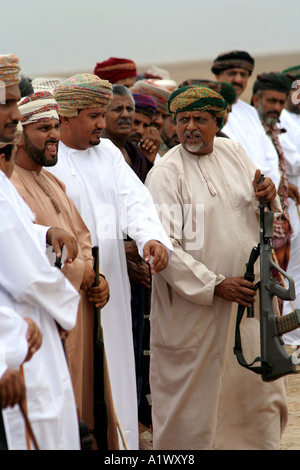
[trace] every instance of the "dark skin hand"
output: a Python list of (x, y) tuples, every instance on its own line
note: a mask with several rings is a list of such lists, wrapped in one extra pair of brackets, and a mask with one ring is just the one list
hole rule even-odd
[(246, 280), (242, 277), (229, 277), (225, 279), (220, 284), (215, 287), (214, 295), (215, 295), (231, 302), (236, 302), (243, 306), (248, 307), (254, 302), (255, 291), (253, 283)]
[(85, 291), (92, 287), (95, 277), (95, 273), (93, 268), (90, 264), (86, 262), (85, 265), (85, 269), (83, 277), (80, 288), (81, 289)]
[(150, 275), (149, 266), (139, 255), (137, 247), (135, 241), (125, 241), (125, 248), (128, 274), (131, 280), (148, 288), (151, 288), (151, 280)]
[(141, 140), (139, 144), (139, 146), (141, 150), (148, 160), (153, 163), (158, 152), (160, 148), (161, 141), (159, 131), (155, 127), (151, 126), (146, 129), (146, 130), (145, 134)]
[(138, 249), (135, 241), (133, 240), (129, 241), (125, 241), (124, 243), (125, 247), (126, 259), (134, 262), (138, 262), (140, 258), (138, 251)]
[(268, 177), (264, 178), (263, 183), (259, 184), (261, 176), (261, 172), (260, 170), (256, 170), (255, 175), (253, 181), (253, 186), (255, 193), (255, 198), (258, 200), (263, 197), (264, 197), (265, 203), (267, 204), (272, 202), (275, 198), (277, 194), (276, 188), (275, 185), (272, 180)]
[(100, 275), (99, 278), (99, 284), (100, 285), (89, 288), (87, 292), (89, 300), (94, 303), (96, 308), (102, 308), (106, 305), (109, 300), (110, 292), (109, 285), (105, 278), (104, 277)]
[(149, 289), (151, 288), (151, 279), (150, 275), (149, 266), (141, 257), (138, 262), (134, 262), (129, 260), (127, 260), (127, 266), (129, 278), (133, 281)]
[(12, 369), (7, 369), (3, 375), (0, 381), (0, 396), (1, 400), (2, 408), (12, 407), (16, 404), (22, 402), (25, 398), (25, 385), (23, 377), (19, 371)]
[[(159, 242), (155, 240), (149, 240), (144, 246), (143, 253), (145, 262), (150, 264), (151, 275), (154, 275), (165, 269), (168, 263), (168, 252), (164, 245)], [(151, 256), (153, 258), (151, 261)]]
[(35, 352), (41, 347), (42, 341), (42, 334), (40, 330), (36, 324), (32, 319), (28, 318), (24, 318), (24, 319), (28, 324), (28, 328), (26, 338), (28, 342), (28, 352), (26, 357), (24, 361), (25, 362), (29, 361)]
[(66, 250), (66, 256), (65, 263), (72, 263), (76, 259), (78, 252), (78, 245), (76, 239), (70, 234), (66, 231), (60, 228), (55, 227), (51, 227), (47, 232), (46, 240), (48, 245), (52, 245), (56, 254), (58, 258), (61, 258), (62, 252), (62, 247), (64, 246)]

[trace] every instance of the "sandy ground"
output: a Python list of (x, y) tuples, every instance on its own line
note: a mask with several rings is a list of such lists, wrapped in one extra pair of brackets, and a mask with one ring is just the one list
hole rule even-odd
[[(297, 366), (297, 373), (286, 376), (286, 385), (288, 405), (288, 423), (286, 428), (283, 434), (281, 445), (282, 450), (300, 450), (300, 377), (299, 366)], [(287, 347), (288, 354), (293, 354), (296, 348)]]

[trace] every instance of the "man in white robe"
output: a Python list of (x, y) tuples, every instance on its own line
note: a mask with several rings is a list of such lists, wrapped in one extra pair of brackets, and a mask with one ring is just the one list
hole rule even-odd
[(149, 192), (128, 165), (119, 149), (108, 139), (100, 139), (101, 133), (105, 126), (104, 118), (107, 105), (112, 96), (112, 84), (91, 74), (79, 74), (61, 83), (55, 89), (53, 94), (57, 102), (61, 121), (61, 139), (58, 155), (58, 164), (49, 170), (65, 183), (67, 194), (74, 203), (91, 233), (92, 244), (99, 246), (100, 263), (110, 287), (110, 301), (102, 310), (102, 324), (113, 398), (118, 416), (130, 449), (138, 449), (138, 434), (137, 403), (133, 345), (130, 300), (130, 290), (124, 245), (125, 233), (135, 240), (139, 251), (139, 255), (149, 262), (153, 275), (166, 267), (172, 249), (171, 244), (161, 225)]
[[(279, 138), (282, 147), (286, 158), (289, 181), (297, 186), (299, 192), (300, 190), (300, 106), (299, 91), (300, 67), (296, 66), (284, 70), (283, 73), (288, 75), (293, 80), (291, 90), (284, 108), (281, 113), (280, 118), (280, 125), (286, 132), (281, 134)], [(288, 301), (284, 302), (283, 310), (283, 314), (288, 314), (295, 308), (300, 308), (300, 277), (299, 273), (300, 253), (300, 220), (299, 201), (291, 198), (289, 200), (289, 214), (293, 229), (291, 241), (290, 261), (287, 271), (293, 278), (295, 283), (296, 297), (292, 302)], [(300, 330), (298, 329), (285, 334), (283, 338), (286, 344), (296, 346), (300, 346)]]
[[(244, 306), (252, 304), (255, 298), (253, 284), (243, 278), (251, 250), (259, 242), (258, 199), (263, 196), (266, 202), (272, 202), (277, 192), (274, 184), (268, 177), (259, 185), (261, 174), (240, 145), (227, 138), (213, 137), (221, 126), (227, 104), (218, 93), (201, 86), (181, 88), (171, 94), (168, 110), (176, 117), (177, 133), (182, 145), (174, 147), (149, 172), (146, 182), (160, 213), (161, 219), (172, 240), (174, 251), (168, 267), (154, 278), (151, 315), (151, 342), (150, 383), (152, 395), (153, 441), (155, 450), (176, 449), (224, 450), (275, 449), (280, 448), (280, 437), (287, 420), (287, 409), (284, 384), (282, 379), (269, 383), (263, 382), (260, 376), (240, 366), (233, 352), (238, 303)], [(245, 356), (248, 363), (260, 354), (259, 313), (255, 307), (255, 318), (243, 318), (241, 333)], [(255, 266), (255, 283), (258, 279), (258, 266)], [(280, 207), (278, 198), (273, 207)]]
[(237, 100), (233, 105), (226, 124), (222, 130), (225, 134), (233, 140), (241, 144), (255, 165), (260, 168), (263, 174), (270, 177), (278, 189), (280, 181), (280, 175), (278, 167), (278, 158), (275, 149), (263, 130), (259, 119), (255, 110), (251, 105), (240, 99), (240, 97), (246, 88), (250, 76), (254, 67), (254, 59), (246, 51), (231, 51), (229, 52), (220, 54), (215, 60), (211, 69), (215, 75), (217, 80), (229, 82), (235, 87), (237, 94)]
[[(13, 156), (8, 157), (2, 153), (1, 158), (0, 185), (0, 250), (1, 254), (0, 281), (0, 305), (12, 310), (24, 318), (30, 317), (37, 324), (43, 335), (43, 345), (23, 367), (26, 387), (28, 414), (41, 449), (80, 449), (79, 442), (78, 424), (74, 396), (58, 330), (58, 325), (65, 330), (69, 330), (75, 325), (79, 296), (59, 270), (52, 268), (45, 253), (46, 242), (54, 247), (57, 255), (61, 257), (61, 247), (66, 242), (68, 263), (77, 256), (77, 245), (74, 238), (69, 236), (66, 232), (52, 228), (33, 225), (34, 217), (29, 208), (24, 202), (8, 179), (13, 170)], [(20, 94), (18, 83), (19, 63), (15, 55), (0, 56), (0, 77), (5, 86), (0, 107), (0, 134), (2, 141), (11, 143), (16, 132), (18, 121), (21, 117), (17, 105)], [(24, 422), (18, 407), (3, 411), (9, 449), (27, 449), (24, 431)]]
[[(23, 318), (30, 317), (39, 327), (43, 335), (42, 347), (34, 355), (31, 360), (23, 365), (26, 387), (28, 414), (41, 449), (49, 450), (80, 449), (78, 423), (74, 395), (57, 325), (67, 331), (75, 326), (79, 295), (58, 269), (51, 267), (45, 252), (47, 234), (54, 229), (38, 226), (39, 234), (33, 229), (34, 216), (3, 172), (0, 171), (0, 201), (1, 221), (0, 237), (2, 268), (0, 272), (0, 305), (13, 309)], [(24, 421), (17, 407), (3, 411), (10, 449), (27, 449), (23, 429), (20, 423)], [(40, 242), (44, 237), (44, 251)]]

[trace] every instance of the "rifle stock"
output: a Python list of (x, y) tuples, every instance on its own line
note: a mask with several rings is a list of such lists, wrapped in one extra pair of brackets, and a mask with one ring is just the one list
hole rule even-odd
[[(249, 259), (246, 270), (245, 279), (249, 279), (249, 270), (253, 275), (253, 266), (259, 255), (260, 257), (260, 280), (258, 284), (259, 288), (260, 322), (260, 348), (261, 356), (255, 359), (251, 364), (247, 364), (242, 354), (241, 341), (239, 326), (243, 315), (244, 307), (239, 306), (237, 320), (234, 352), (237, 357), (239, 364), (261, 375), (263, 381), (271, 381), (288, 374), (296, 373), (296, 365), (285, 349), (282, 335), (299, 327), (300, 325), (300, 310), (296, 310), (285, 316), (281, 317), (275, 314), (274, 310), (273, 297), (276, 296), (283, 300), (293, 300), (295, 297), (295, 285), (293, 279), (273, 261), (271, 241), (273, 237), (273, 222), (274, 216), (273, 212), (265, 212), (265, 205), (264, 198), (261, 198), (259, 206), (260, 214), (260, 241), (258, 246), (253, 249)], [(288, 287), (284, 287), (279, 284), (277, 279), (274, 275), (274, 270), (279, 271), (284, 278), (288, 280)], [(252, 317), (251, 309), (248, 309), (248, 318)], [(252, 366), (257, 362), (261, 362), (260, 366)], [(255, 251), (256, 255), (253, 260), (253, 250)]]

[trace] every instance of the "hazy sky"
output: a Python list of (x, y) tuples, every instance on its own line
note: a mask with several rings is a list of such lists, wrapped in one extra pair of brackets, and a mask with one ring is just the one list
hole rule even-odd
[(281, 52), (298, 52), (300, 61), (299, 0), (145, 0), (0, 0), (1, 14), (0, 42), (2, 54), (13, 52), (19, 57), (23, 73), (33, 76), (66, 72), (92, 72), (96, 63), (112, 56), (132, 59), (139, 65), (157, 65), (181, 61), (214, 59), (220, 52), (233, 49), (244, 49), (254, 55)]

